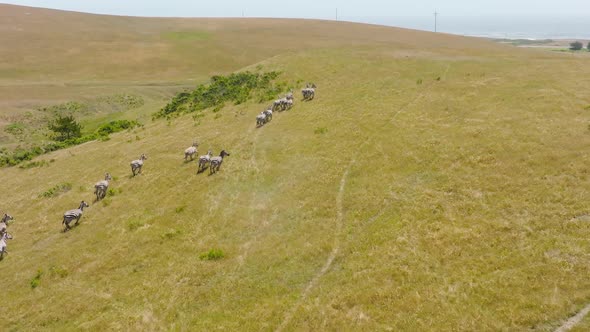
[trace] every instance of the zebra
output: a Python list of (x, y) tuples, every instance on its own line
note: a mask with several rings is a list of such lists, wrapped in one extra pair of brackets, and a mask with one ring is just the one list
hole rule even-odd
[(10, 215), (6, 214), (4, 214), (4, 215), (0, 221), (0, 235), (1, 235), (6, 232), (8, 223), (10, 221), (15, 219)]
[(314, 98), (315, 94), (315, 90), (312, 88), (304, 88), (306, 89), (302, 89), (303, 99), (306, 100), (311, 100)]
[(71, 229), (70, 225), (71, 221), (76, 220), (75, 226), (76, 225), (80, 222), (79, 221), (82, 216), (84, 207), (89, 207), (89, 204), (82, 200), (78, 209), (70, 210), (65, 212), (63, 218), (62, 224), (66, 225), (65, 226), (64, 232), (69, 231), (67, 230)]
[(289, 100), (293, 100), (294, 96), (293, 94), (293, 90), (292, 89), (286, 94), (285, 99)]
[(211, 158), (210, 164), (211, 162), (210, 169), (210, 174), (215, 173), (219, 170), (225, 156), (230, 156), (230, 153), (229, 153), (224, 150), (222, 150), (219, 156)]
[(302, 92), (304, 100), (311, 100), (314, 98), (315, 94), (315, 89), (318, 87), (313, 83), (307, 83), (306, 86), (306, 88), (302, 89)]
[(194, 141), (191, 147), (187, 148), (184, 153), (185, 155), (184, 160), (185, 158), (185, 162), (190, 155), (190, 160), (192, 161), (194, 157), (197, 153), (197, 148), (199, 144), (195, 141)]
[(209, 162), (210, 162), (212, 154), (211, 150), (209, 150), (207, 154), (199, 157), (198, 172), (196, 173), (199, 173), (203, 171), (206, 167)]
[(267, 121), (267, 115), (264, 113), (266, 112), (262, 112), (256, 116), (256, 123), (257, 127), (263, 126)]
[(142, 167), (145, 159), (146, 161), (147, 159), (148, 158), (144, 155), (146, 154), (142, 154), (138, 160), (135, 160), (130, 163), (133, 176), (135, 176), (137, 170), (137, 174), (141, 174)]
[(282, 99), (278, 99), (274, 101), (271, 109), (274, 111), (276, 110), (280, 110), (280, 109), (282, 106)]
[(266, 117), (266, 122), (270, 122), (271, 121), (273, 116), (273, 112), (271, 108), (268, 109), (264, 111), (263, 112), (263, 113)]
[(96, 199), (97, 201), (104, 198), (106, 195), (108, 188), (110, 179), (111, 181), (112, 179), (111, 175), (107, 172), (106, 174), (105, 172), (105, 179), (96, 183), (94, 187), (95, 187), (95, 190), (94, 194), (96, 195)]
[(284, 106), (286, 110), (287, 110), (291, 109), (294, 103), (295, 102), (291, 99), (290, 99), (286, 100), (286, 101)]
[(7, 247), (6, 240), (14, 238), (9, 234), (10, 233), (5, 232), (0, 235), (0, 260), (2, 260), (4, 255), (8, 253), (6, 249)]

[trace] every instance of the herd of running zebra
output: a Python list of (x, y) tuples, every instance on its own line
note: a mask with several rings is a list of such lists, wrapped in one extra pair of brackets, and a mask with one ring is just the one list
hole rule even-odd
[[(272, 120), (273, 111), (284, 111), (290, 109), (293, 105), (293, 91), (291, 91), (284, 97), (277, 100), (266, 110), (262, 112), (256, 118), (258, 128)], [(208, 166), (210, 170), (210, 175), (216, 173), (220, 168), (223, 162), (224, 158), (231, 155), (226, 150), (222, 150), (218, 156), (213, 157), (210, 149), (205, 156), (203, 155), (198, 158), (198, 163), (197, 174), (202, 173)], [(78, 208), (66, 211), (63, 216), (64, 233), (71, 229), (70, 223), (74, 221), (77, 226), (83, 214), (84, 208), (91, 206), (85, 201), (81, 201)], [(5, 214), (0, 221), (0, 261), (7, 252), (7, 245), (6, 240), (14, 238), (8, 233), (7, 228), (10, 221), (15, 220), (10, 214)], [(96, 201), (100, 201), (106, 197), (109, 186), (109, 182), (113, 179), (108, 171), (103, 179), (94, 185), (94, 193), (96, 197)], [(146, 155), (142, 154), (139, 159), (133, 160), (130, 164), (133, 177), (141, 173), (144, 161), (148, 159)], [(312, 100), (315, 96), (316, 84), (308, 83), (305, 88), (301, 90), (304, 101)], [(184, 161), (193, 160), (198, 151), (199, 142), (193, 141), (193, 145), (184, 151)]]
[[(292, 108), (294, 104), (294, 100), (293, 91), (288, 92), (283, 98), (275, 100), (268, 108), (256, 116), (256, 126), (260, 127), (271, 121), (273, 116), (273, 112), (278, 111), (284, 111), (288, 110)], [(312, 83), (308, 83), (304, 89), (302, 89), (303, 100), (306, 101), (312, 100), (314, 98), (315, 94), (316, 85)]]

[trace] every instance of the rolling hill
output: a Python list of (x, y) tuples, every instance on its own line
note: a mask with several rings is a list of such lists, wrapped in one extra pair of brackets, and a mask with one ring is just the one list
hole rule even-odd
[[(7, 256), (0, 263), (4, 285), (0, 310), (4, 330), (146, 330), (475, 331), (552, 331), (590, 303), (590, 238), (588, 173), (590, 84), (586, 79), (588, 56), (516, 48), (478, 39), (343, 22), (265, 19), (160, 19), (104, 16), (0, 5), (0, 43), (11, 47), (0, 47), (0, 108), (6, 124), (35, 113), (38, 107), (69, 101), (87, 102), (120, 93), (141, 96), (146, 102), (141, 108), (83, 115), (89, 125), (110, 118), (139, 118), (144, 127), (39, 157), (47, 166), (29, 169), (3, 168), (0, 175), (4, 188), (0, 208), (14, 216)], [(266, 126), (255, 128), (255, 117), (266, 105), (254, 101), (227, 105), (220, 111), (207, 110), (198, 122), (191, 114), (168, 120), (149, 120), (175, 93), (206, 81), (210, 75), (244, 71), (281, 71), (279, 79), (292, 84), (314, 81), (318, 87), (315, 100), (303, 103), (298, 92), (294, 108), (277, 114)], [(199, 154), (224, 149), (231, 153), (217, 175), (196, 174), (196, 162), (183, 162), (183, 150), (198, 138)], [(62, 212), (77, 207), (81, 199), (91, 202), (77, 228), (62, 234)], [(107, 171), (114, 175), (111, 194), (101, 202), (93, 202), (92, 187)], [(144, 153), (148, 156), (141, 176), (131, 177), (129, 162)], [(223, 259), (203, 259), (212, 248), (223, 251)], [(62, 185), (71, 189), (49, 195), (43, 194)], [(582, 330), (589, 325), (587, 317), (578, 327)], [(15, 142), (7, 135), (7, 147)]]

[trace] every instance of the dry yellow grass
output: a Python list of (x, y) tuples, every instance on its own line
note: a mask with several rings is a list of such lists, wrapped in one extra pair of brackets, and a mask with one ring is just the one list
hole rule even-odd
[[(182, 21), (190, 31), (198, 26), (215, 26), (214, 36), (225, 36), (233, 54), (250, 44), (250, 55), (209, 70), (222, 72), (248, 66), (285, 72), (280, 79), (313, 81), (319, 86), (316, 99), (278, 115), (262, 129), (255, 129), (254, 117), (264, 105), (227, 106), (218, 118), (209, 113), (198, 127), (190, 116), (148, 123), (144, 129), (116, 135), (109, 141), (89, 143), (41, 157), (56, 160), (49, 166), (30, 170), (2, 169), (0, 181), (11, 193), (2, 197), (2, 206), (18, 219), (9, 228), (16, 238), (9, 243), (10, 254), (1, 264), (4, 285), (0, 314), (7, 330), (271, 330), (464, 331), (530, 330), (551, 331), (590, 302), (590, 223), (576, 216), (588, 214), (587, 164), (590, 141), (588, 110), (587, 58), (500, 46), (480, 40), (345, 23), (286, 20), (150, 20), (93, 16), (84, 19), (92, 31), (129, 22), (145, 24), (143, 31), (166, 32), (164, 25)], [(61, 234), (61, 213), (92, 197), (92, 186), (106, 170), (112, 173), (117, 194), (89, 207), (75, 230)], [(182, 152), (196, 136), (202, 143), (199, 151), (227, 149), (231, 154), (217, 175), (195, 174), (196, 164), (182, 162)], [(134, 70), (121, 68), (121, 79), (180, 82), (210, 74), (194, 69), (171, 52), (175, 69), (154, 80), (145, 61)], [(53, 198), (39, 198), (38, 194), (62, 182), (72, 182), (73, 190)], [(129, 162), (145, 152), (148, 156), (142, 176), (130, 178)], [(223, 249), (225, 259), (205, 262), (198, 255), (212, 248)], [(82, 65), (71, 72), (75, 79), (85, 80), (94, 70)], [(39, 286), (31, 290), (30, 281), (42, 270)], [(275, 42), (287, 39), (292, 45), (280, 50)], [(119, 83), (105, 75), (105, 85)], [(276, 45), (257, 51), (253, 45)], [(32, 71), (49, 72), (45, 66)]]

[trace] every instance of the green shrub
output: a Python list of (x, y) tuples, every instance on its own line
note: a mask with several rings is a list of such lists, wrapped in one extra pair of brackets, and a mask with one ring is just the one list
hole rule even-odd
[(570, 50), (572, 50), (577, 51), (582, 49), (584, 45), (580, 42), (579, 41), (575, 41), (575, 42), (570, 43)]
[[(99, 127), (96, 132), (82, 136), (76, 137), (71, 137), (61, 141), (50, 142), (42, 146), (34, 146), (27, 148), (22, 148), (20, 147), (11, 152), (4, 149), (0, 151), (0, 167), (13, 166), (32, 159), (37, 156), (54, 151), (95, 140), (108, 140), (108, 134), (118, 132), (123, 130), (132, 129), (142, 125), (136, 121), (119, 120), (115, 121), (112, 121)], [(30, 167), (22, 167), (25, 168), (36, 167), (41, 165), (32, 164)], [(136, 140), (140, 140), (137, 136)]]
[(223, 258), (224, 258), (224, 252), (220, 249), (210, 249), (210, 250), (201, 254), (200, 254), (199, 258), (202, 260), (210, 260), (208, 261), (215, 260), (219, 260)]
[(55, 136), (55, 140), (60, 141), (65, 141), (82, 137), (81, 131), (83, 127), (78, 123), (72, 115), (62, 116), (58, 115), (53, 122), (48, 125), (49, 129), (54, 132)]
[(107, 136), (110, 134), (133, 128), (140, 126), (140, 125), (137, 121), (121, 120), (117, 120), (111, 121), (109, 123), (101, 125), (96, 131), (97, 136)]
[(214, 111), (219, 112), (225, 102), (232, 102), (236, 105), (243, 103), (257, 95), (259, 102), (271, 100), (286, 87), (284, 83), (275, 84), (274, 80), (281, 74), (275, 71), (262, 74), (245, 71), (247, 72), (233, 73), (228, 76), (213, 76), (208, 84), (202, 84), (192, 91), (184, 91), (178, 94), (163, 108), (158, 112), (153, 115), (153, 119), (164, 118), (168, 118), (179, 115), (183, 113), (189, 113), (201, 111), (211, 107), (216, 107)]

